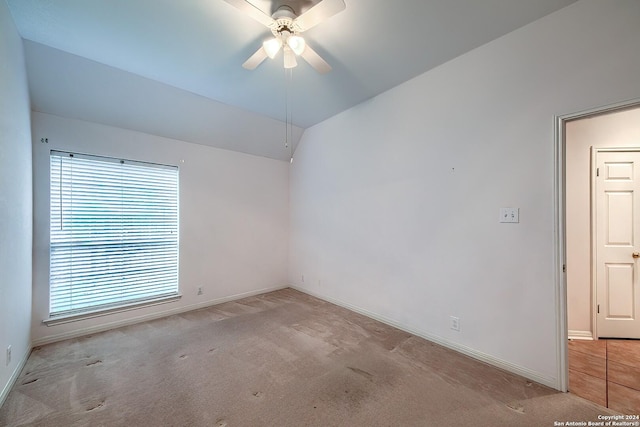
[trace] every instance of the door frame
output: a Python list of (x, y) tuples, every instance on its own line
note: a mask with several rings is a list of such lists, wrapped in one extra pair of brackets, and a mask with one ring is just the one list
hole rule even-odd
[(556, 347), (557, 371), (557, 389), (563, 392), (568, 391), (568, 331), (567, 308), (566, 257), (566, 144), (565, 124), (570, 121), (637, 107), (640, 107), (640, 99), (633, 99), (605, 106), (595, 107), (582, 111), (561, 115), (555, 115), (554, 120), (554, 219), (554, 270), (556, 301), (556, 329), (557, 343)]

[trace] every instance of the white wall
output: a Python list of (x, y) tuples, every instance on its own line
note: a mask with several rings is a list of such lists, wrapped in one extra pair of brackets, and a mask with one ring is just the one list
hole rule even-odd
[[(22, 41), (16, 29), (5, 1), (0, 1), (0, 406), (8, 392), (8, 387), (16, 376), (31, 348), (30, 335), (31, 304), (32, 218), (32, 192), (30, 126), (30, 107), (24, 62)], [(12, 345), (12, 359), (10, 364), (6, 364), (6, 348)]]
[[(33, 112), (34, 215), (34, 268), (33, 333), (34, 345), (130, 322), (137, 319), (149, 318), (200, 307), (217, 302), (286, 286), (288, 254), (288, 185), (289, 163), (150, 135), (97, 124)], [(48, 317), (49, 221), (49, 152), (53, 149), (132, 159), (180, 166), (180, 245), (179, 252), (181, 301), (82, 321), (47, 327), (41, 322)], [(205, 293), (201, 297), (196, 294), (200, 285)], [(40, 138), (48, 138), (49, 144), (40, 143)]]
[[(291, 178), (290, 282), (303, 290), (355, 308), (548, 385), (560, 387), (559, 373), (554, 258), (554, 117), (640, 96), (640, 2), (633, 0), (583, 0), (464, 55), (307, 130), (295, 155)], [(520, 224), (499, 224), (499, 207), (520, 207)], [(461, 332), (450, 330), (450, 315), (460, 317)]]
[(591, 147), (599, 148), (616, 147), (640, 147), (640, 108), (622, 111), (571, 121), (566, 124), (565, 130), (566, 152), (566, 191), (567, 279), (568, 328), (571, 336), (586, 337), (592, 333), (591, 237), (591, 178), (590, 174), (591, 164)]

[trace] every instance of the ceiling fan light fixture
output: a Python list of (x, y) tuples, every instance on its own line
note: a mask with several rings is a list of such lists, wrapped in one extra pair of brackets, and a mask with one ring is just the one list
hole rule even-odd
[(295, 55), (291, 48), (290, 49), (288, 45), (284, 47), (284, 68), (287, 69), (293, 68), (297, 66), (297, 62), (295, 56)]
[(263, 42), (263, 47), (266, 53), (269, 58), (273, 59), (279, 51), (282, 45), (282, 41), (278, 38), (274, 37), (274, 38), (267, 40)]
[(294, 35), (287, 38), (287, 44), (296, 55), (301, 55), (304, 50), (306, 46), (306, 45), (305, 41), (303, 37), (296, 35)]

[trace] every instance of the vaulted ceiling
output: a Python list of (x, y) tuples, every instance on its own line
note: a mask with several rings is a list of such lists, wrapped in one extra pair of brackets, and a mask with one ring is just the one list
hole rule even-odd
[[(271, 33), (267, 28), (222, 0), (6, 0), (21, 35), (24, 39), (32, 108), (37, 111), (85, 120), (277, 159), (288, 159), (288, 150), (283, 149), (285, 109), (289, 109), (294, 126), (289, 137), (296, 142), (305, 129), (456, 57), (570, 4), (577, 0), (345, 0), (346, 9), (304, 33), (305, 39), (334, 69), (327, 74), (320, 74), (303, 61), (293, 70), (291, 80), (286, 79), (281, 54), (272, 60), (268, 59), (252, 72), (240, 67)], [(300, 14), (314, 6), (319, 0), (247, 0), (268, 15), (283, 2)]]

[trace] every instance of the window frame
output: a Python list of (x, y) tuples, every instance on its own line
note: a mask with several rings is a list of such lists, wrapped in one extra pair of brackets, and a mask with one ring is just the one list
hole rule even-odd
[[(48, 251), (49, 258), (48, 293), (48, 319), (42, 320), (47, 326), (127, 311), (172, 302), (181, 299), (179, 272), (180, 202), (180, 173), (178, 166), (88, 154), (59, 150), (50, 150), (48, 162), (50, 166), (48, 179), (49, 207), (48, 215), (49, 223), (48, 230), (49, 234)], [(161, 292), (155, 295), (143, 296), (139, 298), (125, 298), (118, 301), (64, 310), (52, 311), (53, 305), (52, 301), (53, 283), (52, 278), (54, 242), (53, 233), (53, 210), (54, 197), (52, 193), (54, 187), (52, 163), (60, 157), (61, 165), (64, 157), (70, 157), (75, 160), (118, 164), (143, 170), (147, 168), (170, 170), (176, 173), (170, 175), (170, 183), (169, 190), (175, 193), (175, 200), (170, 199), (169, 203), (171, 207), (170, 216), (175, 212), (175, 221), (171, 220), (166, 222), (172, 227), (170, 233), (174, 240), (175, 249), (171, 248), (172, 244), (161, 246), (171, 257), (175, 256), (175, 265), (171, 264), (168, 268), (172, 271), (169, 275), (175, 277), (175, 286), (171, 284), (166, 286), (171, 288), (169, 292)], [(127, 176), (108, 182), (112, 185), (121, 185), (123, 189), (132, 173), (129, 169)], [(112, 217), (124, 222), (126, 210)], [(134, 196), (128, 195), (129, 199), (120, 195), (123, 200), (134, 200)], [(138, 255), (129, 257), (133, 261)], [(133, 295), (133, 291), (129, 291), (129, 297)], [(150, 232), (150, 236), (154, 237), (154, 232)], [(107, 273), (104, 277), (109, 277), (111, 273)], [(113, 285), (113, 289), (117, 289), (118, 285)], [(72, 260), (73, 254), (68, 259)], [(62, 199), (59, 199), (62, 207)], [(162, 233), (158, 232), (155, 237)], [(169, 282), (174, 279), (170, 277)]]

